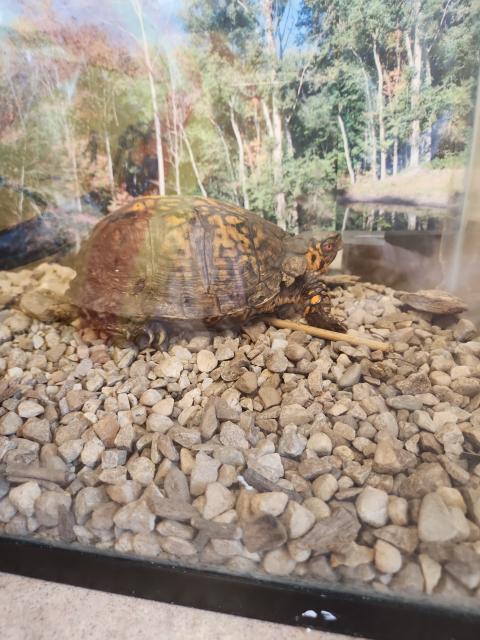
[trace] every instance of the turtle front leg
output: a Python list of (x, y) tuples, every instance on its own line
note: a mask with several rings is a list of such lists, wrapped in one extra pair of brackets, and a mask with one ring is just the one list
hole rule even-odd
[(131, 340), (133, 340), (140, 350), (142, 350), (148, 347), (152, 347), (158, 350), (165, 348), (168, 340), (168, 334), (164, 324), (156, 320), (152, 320), (144, 324), (138, 325), (129, 325), (129, 335)]
[(304, 316), (309, 325), (330, 330), (342, 333), (347, 333), (347, 327), (330, 313), (332, 307), (330, 297), (325, 283), (318, 281), (308, 287), (305, 293), (307, 300), (304, 310)]

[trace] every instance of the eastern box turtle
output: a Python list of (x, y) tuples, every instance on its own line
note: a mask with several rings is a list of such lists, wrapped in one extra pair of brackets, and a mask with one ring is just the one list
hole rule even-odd
[(150, 343), (156, 336), (165, 335), (163, 323), (212, 326), (228, 322), (241, 323), (256, 315), (271, 312), (286, 304), (302, 304), (308, 324), (344, 331), (343, 325), (330, 315), (330, 304), (325, 285), (320, 278), (334, 258), (341, 244), (340, 234), (332, 233), (322, 239), (304, 235), (292, 236), (275, 225), (244, 209), (208, 198), (192, 197), (150, 196), (137, 199), (108, 216), (98, 223), (83, 247), (78, 258), (77, 275), (70, 285), (69, 298), (92, 322), (101, 326), (111, 333), (120, 333), (133, 338), (144, 334)]

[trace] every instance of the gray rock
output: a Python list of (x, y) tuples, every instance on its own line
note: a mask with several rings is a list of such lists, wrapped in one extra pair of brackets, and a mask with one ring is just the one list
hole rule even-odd
[(287, 533), (285, 528), (279, 520), (270, 514), (265, 514), (245, 523), (243, 527), (243, 541), (248, 551), (253, 552), (272, 550), (282, 546), (287, 541)]
[(389, 407), (396, 409), (406, 409), (412, 411), (421, 409), (423, 404), (421, 400), (412, 395), (401, 395), (387, 398), (386, 402)]
[(43, 491), (41, 495), (35, 500), (35, 517), (39, 524), (48, 527), (54, 527), (58, 525), (62, 509), (70, 510), (72, 500), (71, 496), (64, 491)]
[(339, 507), (334, 510), (331, 516), (324, 518), (316, 523), (310, 531), (304, 536), (297, 540), (297, 544), (302, 548), (309, 549), (317, 554), (322, 554), (337, 551), (341, 552), (346, 548), (349, 543), (354, 541), (361, 526), (357, 518), (347, 509), (343, 507)]
[(288, 535), (290, 539), (295, 539), (305, 535), (313, 526), (316, 520), (315, 515), (310, 510), (295, 502), (290, 501), (286, 509), (282, 519), (287, 528)]
[(113, 520), (117, 527), (137, 533), (148, 533), (154, 529), (155, 521), (155, 516), (149, 508), (145, 500), (141, 499), (127, 504), (119, 509), (114, 515)]
[(266, 385), (259, 388), (258, 395), (265, 409), (275, 406), (280, 404), (282, 397), (280, 392), (275, 388), (271, 386)]
[(200, 424), (200, 431), (202, 436), (205, 440), (209, 440), (216, 432), (218, 430), (219, 422), (216, 413), (215, 398), (210, 398), (207, 403), (204, 410)]
[(234, 506), (235, 502), (235, 495), (227, 488), (217, 481), (208, 485), (205, 492), (205, 506), (203, 510), (203, 515), (205, 519), (209, 520), (223, 513)]
[(427, 493), (423, 499), (420, 508), (418, 520), (418, 532), (420, 540), (424, 542), (444, 542), (465, 540), (469, 537), (470, 529), (465, 516), (459, 508), (455, 507), (449, 507), (438, 493)]
[(271, 575), (282, 576), (286, 576), (292, 573), (295, 568), (296, 563), (289, 554), (287, 550), (282, 548), (283, 549), (275, 549), (265, 554), (263, 561), (263, 567), (266, 572)]
[(346, 369), (338, 381), (338, 385), (343, 388), (348, 387), (355, 385), (360, 382), (361, 376), (361, 364), (355, 363)]
[(228, 421), (223, 423), (220, 432), (220, 440), (223, 445), (239, 449), (248, 449), (250, 445), (245, 435), (245, 431), (238, 425)]
[(165, 476), (163, 488), (168, 498), (185, 502), (190, 502), (191, 498), (186, 475), (177, 467), (174, 464)]
[(288, 502), (288, 497), (285, 493), (277, 491), (272, 491), (270, 492), (259, 493), (252, 496), (250, 503), (251, 509), (254, 514), (259, 514), (263, 513), (272, 515), (273, 516), (280, 516), (284, 511)]
[(427, 376), (423, 373), (414, 373), (407, 378), (402, 380), (396, 384), (397, 387), (404, 396), (421, 394), (429, 392), (431, 388), (431, 383)]
[(374, 527), (382, 527), (387, 523), (388, 517), (387, 509), (388, 505), (388, 494), (384, 491), (372, 487), (366, 486), (359, 495), (356, 501), (356, 507), (358, 515), (362, 521)]
[(201, 450), (197, 455), (195, 461), (190, 477), (190, 492), (192, 496), (198, 496), (203, 494), (208, 484), (217, 481), (219, 468), (221, 463), (219, 460), (213, 459)]
[(149, 491), (146, 497), (146, 500), (152, 512), (159, 517), (182, 522), (188, 521), (193, 517), (198, 515), (198, 511), (190, 504), (176, 499), (166, 498), (162, 496), (158, 490), (156, 491)]
[(414, 592), (422, 592), (424, 588), (423, 574), (419, 566), (414, 562), (408, 562), (394, 577), (390, 584), (391, 588), (401, 591)]
[(375, 558), (374, 560), (376, 569), (382, 573), (395, 574), (402, 568), (402, 556), (399, 550), (392, 545), (382, 540), (377, 540), (375, 547)]
[(12, 411), (8, 411), (0, 420), (0, 435), (4, 435), (6, 436), (14, 434), (19, 430), (23, 423), (23, 421), (18, 414), (17, 414)]
[(284, 353), (280, 350), (276, 350), (271, 353), (265, 357), (265, 365), (268, 370), (275, 373), (281, 373), (285, 372), (290, 364)]
[(454, 338), (460, 342), (467, 342), (473, 338), (477, 335), (478, 331), (474, 323), (470, 320), (465, 318), (461, 318), (457, 323), (454, 329)]
[(164, 551), (169, 554), (182, 557), (185, 556), (192, 556), (197, 554), (197, 550), (193, 544), (187, 540), (180, 538), (171, 536), (167, 537), (161, 541), (161, 546)]
[(280, 455), (277, 452), (256, 457), (250, 458), (248, 462), (248, 467), (273, 482), (277, 482), (284, 474), (284, 469)]
[(305, 449), (307, 443), (307, 439), (304, 435), (299, 435), (297, 429), (296, 425), (287, 425), (284, 429), (278, 444), (278, 452), (282, 455), (293, 457), (298, 457)]
[(109, 501), (106, 494), (107, 492), (104, 487), (85, 487), (79, 491), (75, 497), (74, 510), (75, 517), (78, 524), (83, 524), (86, 522), (87, 518), (96, 507), (103, 503)]
[(290, 424), (294, 424), (300, 426), (308, 423), (312, 421), (312, 416), (305, 408), (298, 404), (290, 404), (292, 405), (283, 406), (280, 411), (279, 422), (281, 427), (284, 427)]
[(416, 470), (407, 478), (401, 482), (398, 487), (398, 492), (401, 497), (408, 498), (415, 498), (422, 497), (426, 494), (434, 491), (441, 486), (450, 487), (451, 483), (448, 475), (439, 463), (424, 463), (418, 466)]
[(218, 366), (218, 362), (217, 358), (211, 351), (203, 349), (197, 353), (197, 364), (198, 368), (201, 372), (208, 373), (210, 372)]
[(258, 384), (257, 377), (255, 373), (251, 371), (247, 371), (240, 376), (236, 381), (234, 386), (243, 393), (247, 394), (251, 394), (257, 390)]
[(120, 504), (126, 504), (134, 501), (138, 499), (142, 490), (142, 485), (136, 481), (130, 480), (126, 480), (124, 481), (106, 488), (106, 492), (112, 500)]
[(127, 469), (130, 476), (133, 480), (144, 486), (150, 484), (153, 480), (155, 473), (155, 466), (151, 460), (142, 456), (128, 462), (127, 465)]
[(25, 400), (20, 402), (17, 408), (17, 411), (20, 417), (25, 418), (31, 418), (43, 414), (45, 410), (44, 407), (37, 402), (33, 400)]
[(28, 517), (33, 517), (35, 510), (35, 501), (41, 494), (41, 490), (39, 484), (34, 481), (30, 481), (21, 484), (11, 489), (9, 494), (9, 498), (11, 502), (17, 510), (20, 513)]
[(134, 535), (132, 540), (133, 550), (135, 553), (141, 556), (152, 557), (158, 556), (161, 552), (162, 548), (160, 542), (160, 537), (154, 532), (150, 532), (146, 533), (138, 533)]

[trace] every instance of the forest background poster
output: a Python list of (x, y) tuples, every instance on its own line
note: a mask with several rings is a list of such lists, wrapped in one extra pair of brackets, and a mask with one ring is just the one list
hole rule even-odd
[(293, 231), (310, 226), (333, 226), (339, 197), (357, 201), (400, 195), (415, 202), (448, 207), (462, 191), (464, 171), (469, 156), (479, 63), (480, 17), (478, 0), (104, 0), (20, 0), (6, 3), (1, 11), (0, 114), (0, 226), (4, 227), (37, 214), (41, 205), (70, 208), (75, 216), (93, 210), (102, 214), (141, 194), (199, 194), (239, 204)]

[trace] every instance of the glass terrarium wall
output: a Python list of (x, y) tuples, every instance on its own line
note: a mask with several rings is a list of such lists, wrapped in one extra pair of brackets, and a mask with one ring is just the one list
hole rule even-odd
[[(456, 317), (457, 307), (439, 318), (434, 311), (404, 304), (403, 292), (440, 286), (466, 298), (476, 319), (478, 286), (478, 126), (474, 124), (480, 21), (473, 0), (382, 2), (378, 0), (122, 1), (118, 2), (29, 0), (7, 6), (3, 13), (0, 108), (0, 270), (0, 331), (0, 534), (169, 563), (319, 587), (351, 589), (477, 606), (480, 595), (480, 399), (478, 331), (469, 321)], [(73, 267), (81, 271), (76, 252), (101, 218), (140, 196), (200, 196), (248, 208), (256, 214), (254, 229), (267, 229), (265, 218), (291, 233), (341, 230), (345, 247), (323, 282), (352, 338), (375, 339), (376, 346), (313, 338), (303, 330), (277, 329), (262, 320), (234, 330), (188, 333), (174, 327), (166, 349), (112, 343), (106, 332), (82, 318), (69, 322), (59, 315)], [(145, 254), (131, 242), (126, 229), (89, 254), (105, 265), (118, 236), (141, 266)], [(159, 286), (147, 297), (138, 278), (140, 303), (166, 292)], [(180, 286), (166, 301), (172, 305), (184, 292)], [(135, 204), (122, 221), (136, 221)], [(180, 199), (168, 209), (174, 223)], [(219, 262), (204, 264), (212, 278)], [(264, 258), (267, 272), (277, 255)]]

